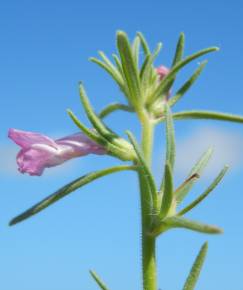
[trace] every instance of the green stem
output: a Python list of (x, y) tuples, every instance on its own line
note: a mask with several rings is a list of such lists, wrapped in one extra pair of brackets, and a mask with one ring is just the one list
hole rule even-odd
[[(141, 201), (141, 208), (142, 230), (142, 263), (143, 285), (143, 290), (157, 290), (156, 268), (155, 245), (155, 238), (150, 236), (147, 234), (151, 226), (153, 210), (152, 205), (148, 202), (150, 201), (149, 190), (146, 182), (143, 175), (139, 172), (140, 195)], [(151, 165), (152, 150), (153, 144), (154, 126), (153, 124), (147, 115), (143, 115), (143, 118), (141, 118), (142, 128), (142, 149), (146, 160), (149, 166)]]

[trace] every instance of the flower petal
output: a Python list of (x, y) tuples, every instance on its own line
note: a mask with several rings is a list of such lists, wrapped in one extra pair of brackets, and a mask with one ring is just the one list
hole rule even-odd
[(72, 157), (85, 155), (91, 153), (101, 155), (106, 153), (106, 150), (101, 146), (90, 139), (85, 135), (83, 133), (79, 132), (79, 133), (74, 134), (64, 137), (60, 139), (56, 140), (56, 144), (60, 145), (69, 146), (70, 150), (74, 156)]
[(22, 147), (20, 151), (17, 156), (17, 163), (19, 167), (18, 170), (22, 173), (27, 173), (31, 175), (41, 175), (45, 168), (56, 166), (61, 164), (70, 159), (77, 157), (86, 155), (91, 153), (96, 154), (106, 154), (106, 150), (101, 146), (90, 139), (82, 133), (78, 133), (59, 139), (55, 141), (48, 137), (38, 133), (30, 132), (23, 131), (14, 129), (9, 129), (9, 136), (14, 142)]
[(41, 144), (45, 144), (51, 146), (55, 148), (57, 147), (55, 141), (48, 137), (39, 133), (24, 131), (11, 128), (8, 133), (8, 137), (11, 139), (18, 145), (24, 149), (30, 148), (31, 146), (32, 145), (37, 143)]

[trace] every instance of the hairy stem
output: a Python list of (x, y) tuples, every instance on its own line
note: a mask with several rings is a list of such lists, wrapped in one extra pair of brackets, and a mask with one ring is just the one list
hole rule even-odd
[[(141, 210), (142, 232), (142, 263), (143, 285), (143, 290), (157, 290), (156, 271), (155, 243), (155, 238), (150, 236), (147, 234), (151, 225), (152, 219), (153, 209), (150, 198), (149, 189), (143, 175), (139, 173), (140, 192), (141, 204)], [(154, 126), (147, 115), (145, 115), (141, 118), (142, 130), (142, 149), (146, 160), (149, 166), (151, 166), (151, 162), (153, 142)]]

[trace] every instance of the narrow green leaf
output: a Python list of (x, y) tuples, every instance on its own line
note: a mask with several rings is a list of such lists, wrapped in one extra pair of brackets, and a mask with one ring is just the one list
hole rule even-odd
[(99, 117), (96, 114), (90, 103), (83, 86), (81, 82), (80, 84), (80, 95), (81, 101), (86, 112), (87, 116), (94, 127), (100, 135), (109, 141), (112, 142), (116, 139), (118, 138), (118, 136), (106, 127)]
[(134, 40), (132, 45), (132, 49), (133, 57), (134, 57), (136, 66), (139, 66), (139, 59), (140, 45), (141, 41), (140, 43), (140, 39), (137, 35)]
[(175, 133), (174, 129), (173, 118), (170, 108), (166, 103), (165, 105), (165, 112), (166, 136), (166, 164), (167, 162), (170, 166), (172, 171), (173, 171), (175, 160), (176, 151), (175, 140)]
[[(176, 149), (175, 142), (175, 135), (173, 121), (172, 114), (170, 108), (166, 103), (165, 105), (165, 110), (164, 115), (165, 113), (165, 117), (166, 123), (165, 121), (166, 129), (166, 159), (165, 163), (169, 165), (172, 172), (173, 173), (174, 166), (175, 160)], [(164, 190), (165, 176), (164, 176), (161, 183), (160, 188), (160, 193), (163, 193)]]
[[(185, 37), (184, 33), (181, 33), (178, 40), (176, 49), (174, 57), (172, 64), (172, 68), (179, 62), (182, 60), (184, 52)], [(176, 75), (175, 75), (168, 85), (168, 88), (167, 93), (171, 87), (172, 87), (176, 78)]]
[(143, 90), (144, 92), (149, 85), (147, 84), (149, 84), (152, 71), (153, 69), (154, 71), (153, 64), (154, 60), (155, 60), (159, 53), (162, 47), (162, 43), (158, 43), (158, 44), (153, 54), (148, 56), (145, 60), (140, 72), (141, 84), (142, 92)]
[(196, 53), (191, 55), (180, 61), (174, 66), (172, 67), (170, 71), (164, 78), (151, 96), (150, 99), (151, 99), (150, 102), (153, 103), (156, 99), (165, 94), (169, 91), (171, 85), (178, 71), (184, 67), (186, 65), (195, 59), (201, 57), (201, 56), (214, 51), (216, 51), (219, 49), (216, 47), (212, 47), (210, 48), (204, 49)]
[[(120, 158), (122, 157), (123, 160), (132, 160), (133, 158), (133, 154), (131, 150), (131, 146), (126, 140), (121, 138), (106, 126), (102, 121), (96, 114), (90, 103), (88, 98), (86, 95), (84, 88), (82, 84), (80, 84), (80, 98), (88, 118), (94, 127), (101, 136), (109, 142), (109, 147), (110, 145), (111, 152), (113, 152)], [(113, 147), (115, 146), (116, 148)]]
[(188, 212), (195, 207), (205, 199), (215, 188), (220, 182), (223, 178), (227, 171), (229, 167), (227, 166), (225, 166), (220, 172), (218, 175), (210, 185), (200, 196), (187, 206), (178, 213), (178, 215), (183, 215)]
[(203, 233), (212, 234), (219, 234), (223, 232), (222, 229), (219, 228), (215, 226), (211, 225), (204, 224), (199, 222), (190, 220), (183, 217), (175, 216), (173, 217), (168, 217), (168, 218), (164, 220), (164, 223), (167, 227), (172, 228), (183, 228)]
[(180, 100), (191, 87), (195, 82), (200, 75), (205, 66), (206, 66), (207, 62), (208, 61), (203, 61), (198, 68), (194, 73), (184, 84), (176, 93), (173, 97), (169, 99), (169, 105), (172, 106)]
[(139, 75), (139, 76), (141, 80), (144, 73), (144, 69), (145, 70), (149, 61), (151, 57), (151, 55), (147, 55), (144, 60), (141, 67)]
[(132, 105), (136, 108), (139, 103), (141, 95), (140, 88), (140, 82), (139, 78), (138, 67), (136, 66), (136, 62), (133, 55), (129, 41), (126, 34), (124, 32), (120, 31), (117, 34), (117, 45), (119, 52), (124, 73), (128, 89), (129, 89), (129, 99)]
[(197, 282), (203, 265), (205, 260), (208, 249), (208, 242), (204, 243), (200, 250), (200, 251), (192, 267), (188, 277), (183, 288), (183, 290), (194, 290)]
[(141, 32), (137, 32), (137, 35), (140, 39), (143, 50), (145, 54), (145, 56), (150, 55), (150, 50), (147, 42), (145, 38)]
[(185, 42), (185, 37), (184, 33), (180, 33), (180, 34), (177, 44), (176, 50), (172, 64), (172, 67), (178, 63), (183, 58)]
[(112, 71), (113, 71), (118, 75), (119, 75), (119, 71), (117, 71), (117, 69), (105, 54), (104, 52), (100, 51), (98, 51), (98, 53), (103, 60), (104, 62), (105, 63), (110, 67)]
[(82, 123), (81, 122), (76, 116), (69, 108), (67, 111), (67, 112), (69, 116), (70, 116), (73, 121), (82, 132), (88, 137), (92, 140), (98, 143), (98, 144), (103, 145), (107, 144), (107, 141), (103, 138), (102, 137), (97, 135), (94, 131), (89, 129)]
[(165, 218), (169, 212), (170, 211), (173, 200), (173, 177), (171, 168), (169, 164), (166, 164), (165, 167), (164, 180), (163, 193), (161, 207), (160, 211), (160, 215), (159, 215), (161, 220)]
[(91, 270), (89, 271), (91, 275), (100, 288), (100, 289), (105, 290), (109, 290), (102, 280), (98, 277), (98, 276), (94, 271)]
[(121, 89), (127, 98), (127, 99), (130, 104), (129, 96), (129, 92), (126, 82), (123, 80), (125, 80), (125, 76), (121, 62), (119, 58), (116, 54), (112, 54), (112, 56), (116, 64), (117, 68), (120, 73), (120, 74), (122, 77), (123, 81), (123, 85)]
[(112, 54), (112, 56), (116, 64), (117, 68), (122, 76), (124, 77), (124, 74), (121, 62), (119, 58), (116, 54)]
[(136, 152), (139, 163), (144, 174), (144, 176), (149, 186), (151, 192), (151, 196), (153, 201), (154, 208), (157, 208), (157, 199), (158, 197), (156, 185), (152, 174), (145, 160), (137, 142), (135, 138), (131, 132), (128, 131), (126, 132), (128, 136), (130, 141), (132, 144), (135, 151)]
[(213, 152), (212, 148), (210, 148), (205, 152), (204, 152), (200, 158), (196, 163), (191, 170), (187, 179), (182, 185), (177, 188), (175, 192), (175, 196), (177, 201), (177, 204), (180, 204), (186, 196), (193, 186), (196, 181), (200, 176), (204, 169), (208, 163), (211, 157)]
[(116, 166), (105, 169), (87, 174), (79, 178), (64, 186), (58, 190), (54, 193), (50, 195), (46, 198), (36, 204), (26, 211), (16, 217), (10, 221), (10, 225), (13, 225), (18, 223), (38, 213), (74, 191), (83, 186), (97, 179), (110, 174), (121, 171), (128, 170), (135, 170), (138, 168), (135, 166), (121, 165), (123, 166)]
[(105, 70), (105, 71), (111, 75), (111, 76), (115, 81), (123, 92), (125, 93), (124, 84), (124, 82), (120, 74), (117, 70), (98, 59), (93, 57), (92, 56), (89, 60), (95, 63)]
[(127, 105), (118, 103), (112, 103), (107, 106), (99, 113), (99, 117), (102, 118), (108, 117), (107, 116), (115, 111), (120, 110), (128, 112), (134, 112), (134, 109), (131, 107)]
[(210, 111), (181, 111), (183, 112), (178, 112), (173, 114), (174, 119), (182, 120), (191, 119), (210, 119), (223, 121), (227, 121), (234, 122), (243, 123), (243, 116), (225, 113)]

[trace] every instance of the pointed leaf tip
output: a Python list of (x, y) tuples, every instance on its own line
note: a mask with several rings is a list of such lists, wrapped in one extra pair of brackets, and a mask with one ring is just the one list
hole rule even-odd
[(95, 180), (105, 176), (111, 174), (121, 171), (132, 170), (136, 170), (137, 168), (133, 166), (127, 165), (119, 165), (121, 166), (116, 166), (97, 171), (92, 172), (88, 174), (84, 175), (79, 178), (78, 178), (66, 185), (62, 187), (58, 190), (33, 206), (21, 214), (11, 220), (9, 224), (10, 226), (14, 225), (31, 217), (35, 215), (56, 202), (73, 192), (85, 185), (94, 181)]
[(192, 267), (187, 279), (183, 288), (183, 290), (194, 290), (198, 279), (203, 265), (205, 260), (208, 249), (208, 244), (206, 241), (201, 248), (199, 253)]

